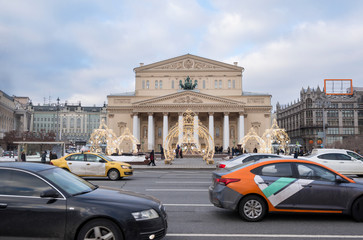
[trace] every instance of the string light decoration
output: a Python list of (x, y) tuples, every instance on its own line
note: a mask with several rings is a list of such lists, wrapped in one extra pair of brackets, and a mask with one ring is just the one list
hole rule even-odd
[[(164, 149), (165, 160), (165, 164), (171, 164), (175, 157), (173, 145), (178, 145), (182, 150), (184, 154), (202, 155), (204, 161), (208, 164), (214, 164), (213, 155), (214, 157), (214, 141), (207, 128), (198, 120), (197, 126), (194, 122), (195, 113), (190, 110), (188, 110), (183, 113), (182, 119), (177, 122), (170, 130), (168, 135), (163, 143)], [(182, 131), (180, 132), (179, 126), (182, 126)], [(182, 138), (178, 138), (180, 134), (182, 134)], [(204, 148), (201, 147), (203, 144)]]
[(248, 133), (248, 134), (243, 137), (238, 144), (241, 145), (242, 148), (245, 149), (245, 147), (248, 141), (255, 140), (258, 142), (259, 146), (259, 152), (264, 153), (266, 153), (266, 144), (264, 140), (259, 136), (258, 135), (253, 127), (252, 127)]
[(286, 154), (289, 154), (289, 149), (290, 139), (288, 135), (285, 130), (285, 129), (279, 127), (277, 123), (276, 119), (274, 119), (272, 127), (266, 130), (262, 137), (264, 140), (266, 144), (266, 148), (265, 153), (270, 153), (274, 152), (272, 144), (274, 144), (272, 143), (278, 144), (278, 148), (279, 150), (283, 150)]
[(106, 149), (105, 151), (106, 155), (111, 155), (114, 153), (123, 153), (123, 149), (120, 147), (123, 141), (131, 140), (133, 147), (133, 153), (137, 153), (137, 144), (139, 144), (139, 141), (133, 136), (128, 128), (125, 128), (124, 133), (119, 137), (117, 137), (113, 130), (108, 128), (103, 119), (102, 118), (99, 128), (94, 130), (90, 137), (89, 142), (91, 146), (90, 149), (92, 152), (96, 152), (98, 153), (102, 152), (101, 144), (106, 144)]

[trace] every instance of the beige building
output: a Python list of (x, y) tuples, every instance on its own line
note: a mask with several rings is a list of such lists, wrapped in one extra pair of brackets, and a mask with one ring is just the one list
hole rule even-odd
[[(135, 75), (135, 92), (120, 94), (112, 94), (108, 96), (107, 119), (108, 127), (114, 130), (117, 136), (121, 135), (126, 127), (130, 129), (133, 134), (140, 142), (142, 151), (159, 150), (168, 134), (169, 129), (175, 125), (188, 108), (197, 114), (197, 119), (205, 125), (214, 139), (215, 145), (221, 147), (226, 151), (228, 147), (237, 146), (238, 142), (253, 127), (260, 136), (270, 127), (271, 103), (271, 95), (252, 93), (243, 91), (243, 67), (238, 66), (238, 63), (228, 64), (192, 55), (187, 54), (181, 56), (146, 65), (142, 63), (134, 69)], [(180, 85), (180, 80), (184, 86), (188, 76), (193, 84), (197, 83), (194, 90), (185, 90)], [(259, 147), (252, 143), (245, 147), (251, 152), (254, 147)]]

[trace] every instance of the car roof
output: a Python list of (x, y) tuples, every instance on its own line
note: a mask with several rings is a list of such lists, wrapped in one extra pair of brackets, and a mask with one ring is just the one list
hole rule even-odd
[(37, 172), (52, 168), (54, 168), (54, 166), (53, 165), (37, 163), (29, 162), (0, 162), (0, 167), (12, 168), (17, 169), (26, 170), (34, 172)]
[(313, 149), (312, 154), (330, 153), (347, 153), (345, 152), (350, 151), (352, 150), (340, 149), (335, 149), (323, 148), (319, 148), (317, 149)]

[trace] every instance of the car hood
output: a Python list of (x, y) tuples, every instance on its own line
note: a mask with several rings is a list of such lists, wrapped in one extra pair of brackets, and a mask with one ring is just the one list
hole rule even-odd
[(80, 195), (74, 196), (77, 198), (81, 198), (85, 201), (95, 201), (102, 202), (110, 204), (125, 205), (131, 206), (136, 205), (141, 205), (150, 206), (151, 203), (154, 207), (158, 207), (161, 203), (161, 201), (154, 197), (139, 193), (118, 189), (106, 187), (100, 187), (91, 192)]

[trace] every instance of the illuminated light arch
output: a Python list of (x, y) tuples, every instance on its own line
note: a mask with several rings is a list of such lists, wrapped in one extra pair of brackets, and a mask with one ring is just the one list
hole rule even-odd
[[(182, 149), (185, 154), (191, 154), (202, 155), (204, 161), (208, 164), (214, 164), (213, 155), (214, 157), (214, 141), (207, 128), (198, 120), (197, 126), (195, 126), (194, 119), (195, 113), (190, 110), (188, 110), (183, 113), (183, 118), (170, 129), (168, 135), (163, 143), (165, 159), (165, 163), (170, 165), (173, 160), (175, 156), (174, 152), (173, 143), (178, 144)], [(180, 142), (179, 138), (180, 131), (179, 127), (181, 123), (183, 127), (182, 132), (183, 136)], [(205, 144), (205, 148), (201, 149), (201, 142)], [(195, 131), (196, 131), (198, 138), (195, 138)]]
[(265, 140), (266, 144), (266, 153), (271, 153), (273, 152), (273, 148), (272, 144), (276, 142), (279, 146), (278, 149), (283, 151), (288, 154), (289, 154), (289, 147), (290, 139), (288, 135), (285, 130), (285, 129), (280, 128), (277, 123), (276, 119), (274, 119), (273, 124), (270, 129), (266, 130), (262, 137)]
[(120, 148), (121, 143), (124, 141), (130, 140), (132, 142), (133, 148), (133, 153), (137, 153), (137, 144), (139, 144), (139, 141), (133, 136), (128, 128), (127, 129), (126, 127), (124, 132), (120, 137), (116, 137), (116, 135), (113, 131), (113, 130), (108, 128), (103, 119), (102, 118), (99, 128), (94, 130), (90, 137), (89, 142), (91, 145), (90, 150), (93, 152), (98, 152), (98, 153), (102, 152), (102, 148), (101, 146), (102, 144), (106, 144), (106, 149), (105, 151), (106, 155), (111, 155), (114, 153), (122, 153), (123, 151), (124, 150)]
[(123, 134), (119, 137), (117, 138), (115, 143), (116, 143), (118, 148), (121, 153), (123, 152), (123, 149), (120, 148), (120, 146), (124, 140), (125, 141), (130, 140), (132, 142), (133, 148), (133, 153), (137, 153), (138, 152), (137, 148), (137, 144), (139, 144), (139, 142), (137, 138), (130, 132), (129, 128), (126, 127)]
[(248, 141), (255, 140), (258, 142), (259, 146), (259, 152), (264, 153), (266, 153), (266, 144), (264, 140), (256, 133), (254, 128), (252, 127), (247, 135), (246, 135), (242, 138), (238, 144), (240, 144), (243, 149), (247, 149), (245, 147)]

